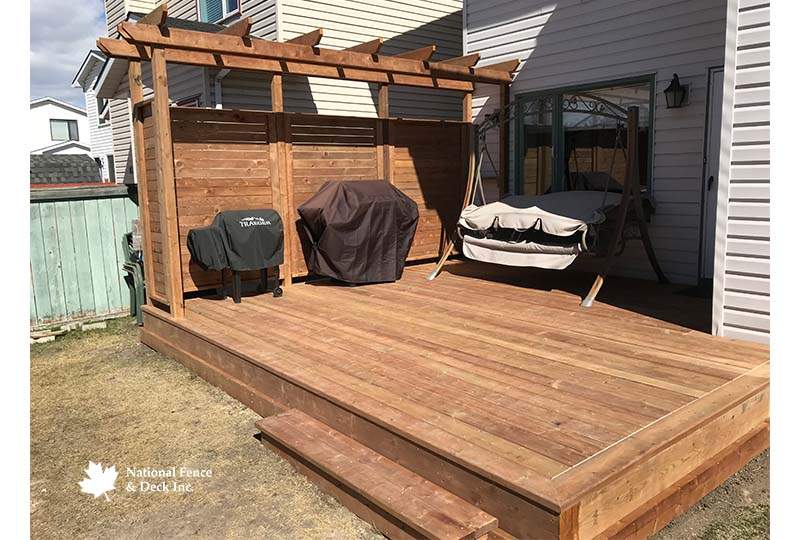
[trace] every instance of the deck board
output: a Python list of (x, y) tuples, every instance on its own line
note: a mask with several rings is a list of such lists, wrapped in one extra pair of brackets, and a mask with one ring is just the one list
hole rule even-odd
[[(614, 476), (650, 459), (656, 471), (675, 449), (686, 448), (686, 466), (700, 470), (704, 465), (696, 449), (690, 450), (691, 437), (716, 437), (720, 445), (726, 442), (725, 428), (742, 435), (768, 417), (763, 400), (768, 379), (769, 348), (710, 336), (698, 330), (702, 317), (696, 312), (711, 308), (705, 300), (676, 294), (677, 288), (636, 281), (618, 282), (590, 309), (579, 308), (579, 288), (547, 277), (543, 286), (538, 274), (527, 270), (493, 270), (485, 266), (452, 261), (433, 283), (425, 279), (429, 266), (408, 267), (401, 282), (360, 287), (345, 287), (322, 283), (295, 284), (282, 299), (259, 295), (245, 297), (240, 305), (207, 297), (186, 300), (186, 319), (175, 323), (199, 339), (246, 359), (252, 365), (362, 418), (546, 508), (564, 512), (566, 504), (606, 505), (622, 482), (637, 482), (637, 478)], [(600, 534), (605, 522), (579, 514), (580, 528)], [(619, 504), (605, 517), (617, 520), (639, 509), (634, 504)], [(643, 485), (656, 497), (670, 486), (653, 485)], [(632, 307), (627, 291), (639, 295), (641, 303)], [(747, 403), (750, 409), (734, 413), (734, 408)], [(306, 401), (281, 405), (303, 408)], [(246, 382), (248, 368), (236, 377)], [(315, 412), (309, 400), (306, 412)], [(663, 472), (664, 483), (672, 478)]]

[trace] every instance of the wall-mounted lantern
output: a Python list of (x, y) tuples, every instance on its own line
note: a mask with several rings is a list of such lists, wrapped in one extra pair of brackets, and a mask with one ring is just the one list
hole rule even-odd
[(668, 87), (664, 91), (665, 96), (668, 109), (679, 108), (685, 104), (687, 95), (687, 87), (681, 84), (677, 74), (673, 74), (672, 80)]

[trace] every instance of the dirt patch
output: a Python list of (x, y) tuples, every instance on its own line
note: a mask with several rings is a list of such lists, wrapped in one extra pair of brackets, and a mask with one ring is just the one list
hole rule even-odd
[[(378, 540), (384, 537), (296, 473), (288, 464), (267, 450), (254, 438), (256, 414), (181, 366), (140, 344), (136, 326), (126, 319), (111, 322), (108, 329), (89, 332), (73, 332), (50, 343), (31, 346), (31, 526), (33, 538), (182, 538), (367, 539)], [(769, 456), (766, 452), (656, 536), (657, 540), (756, 540), (769, 537)], [(212, 470), (211, 478), (178, 479), (181, 485), (191, 484), (192, 493), (139, 492), (139, 479), (127, 476), (127, 469), (182, 467)], [(110, 501), (81, 493), (78, 485), (90, 460), (116, 466), (119, 473), (115, 490), (109, 493)], [(127, 482), (134, 482), (135, 491), (126, 491)], [(148, 479), (157, 485), (162, 479)]]
[[(86, 333), (74, 332), (51, 343), (31, 346), (31, 524), (32, 538), (177, 538), (381, 539), (378, 533), (292, 470), (288, 464), (267, 450), (254, 438), (257, 415), (182, 367), (139, 343), (136, 327), (126, 320), (111, 322), (108, 329)], [(139, 480), (126, 476), (126, 468), (166, 468), (176, 466), (212, 470), (212, 477), (186, 481), (192, 486), (192, 493), (127, 492), (126, 482)], [(90, 460), (116, 466), (119, 476), (109, 501), (81, 493), (78, 485)]]
[(702, 499), (690, 510), (677, 518), (658, 534), (654, 536), (654, 540), (683, 540), (687, 539), (714, 540), (760, 540), (769, 538), (769, 449), (752, 460), (741, 470), (712, 492)]

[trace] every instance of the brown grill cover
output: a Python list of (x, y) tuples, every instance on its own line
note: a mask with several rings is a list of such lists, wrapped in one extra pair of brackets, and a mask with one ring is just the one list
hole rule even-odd
[(301, 229), (307, 240), (304, 252), (309, 272), (356, 284), (386, 282), (400, 280), (414, 236), (419, 216), (416, 203), (392, 185), (383, 180), (368, 181), (328, 181), (307, 201), (298, 207)]

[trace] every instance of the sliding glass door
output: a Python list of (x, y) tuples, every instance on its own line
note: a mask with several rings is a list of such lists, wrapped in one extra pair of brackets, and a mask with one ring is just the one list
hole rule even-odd
[(640, 109), (639, 130), (639, 175), (642, 186), (649, 186), (652, 139), (653, 82), (650, 78), (591, 86), (568, 88), (517, 96), (517, 160), (515, 189), (517, 194), (542, 194), (552, 191), (575, 189), (604, 189), (605, 185), (623, 184), (625, 176), (627, 130), (625, 124), (617, 118), (624, 117), (629, 106), (636, 105)]

